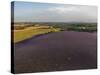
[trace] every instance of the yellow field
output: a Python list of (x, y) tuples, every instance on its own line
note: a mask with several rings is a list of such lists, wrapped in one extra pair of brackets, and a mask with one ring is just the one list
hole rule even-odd
[(42, 26), (40, 27), (27, 27), (26, 29), (16, 30), (12, 30), (12, 31), (14, 34), (14, 43), (27, 39), (32, 37), (33, 36), (43, 34), (50, 32), (56, 32), (60, 30), (59, 28), (55, 28), (57, 29), (50, 27), (52, 28), (48, 27), (48, 28), (44, 26), (45, 27)]

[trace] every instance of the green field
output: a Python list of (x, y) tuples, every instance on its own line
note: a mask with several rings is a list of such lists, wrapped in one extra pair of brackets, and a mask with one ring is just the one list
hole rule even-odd
[(61, 28), (61, 31), (72, 31), (85, 32), (96, 32), (97, 30), (97, 24), (95, 23), (71, 23), (73, 24), (69, 23), (69, 24), (64, 23), (60, 24), (61, 23), (53, 25), (54, 28), (58, 27), (56, 28)]

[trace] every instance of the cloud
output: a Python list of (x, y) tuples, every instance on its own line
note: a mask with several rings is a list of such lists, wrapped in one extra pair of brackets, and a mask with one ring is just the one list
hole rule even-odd
[(91, 6), (58, 6), (60, 7), (56, 7), (48, 8), (46, 12), (49, 14), (47, 15), (50, 19), (52, 17), (53, 20), (55, 17), (55, 20), (61, 21), (59, 20), (64, 21), (69, 22), (67, 21), (74, 22), (97, 22), (97, 7)]
[(61, 13), (68, 13), (66, 12), (77, 10), (77, 8), (75, 7), (71, 7), (59, 6), (61, 7), (57, 7), (49, 8), (48, 11), (56, 12)]

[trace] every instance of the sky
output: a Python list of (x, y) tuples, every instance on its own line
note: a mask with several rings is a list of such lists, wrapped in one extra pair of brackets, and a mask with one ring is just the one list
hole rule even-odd
[(78, 5), (64, 4), (60, 4), (48, 3), (44, 3), (28, 2), (22, 2), (16, 1), (18, 2), (14, 2), (14, 22), (91, 22), (89, 23), (97, 22), (97, 7), (95, 6)]

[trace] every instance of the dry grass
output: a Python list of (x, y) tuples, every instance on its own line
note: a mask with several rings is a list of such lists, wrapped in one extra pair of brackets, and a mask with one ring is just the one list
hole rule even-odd
[(11, 31), (14, 33), (14, 43), (27, 39), (32, 37), (33, 36), (43, 34), (50, 32), (56, 32), (60, 30), (56, 28), (57, 29), (53, 28), (52, 28), (44, 26), (39, 26), (37, 27), (28, 27), (24, 29), (14, 30)]

